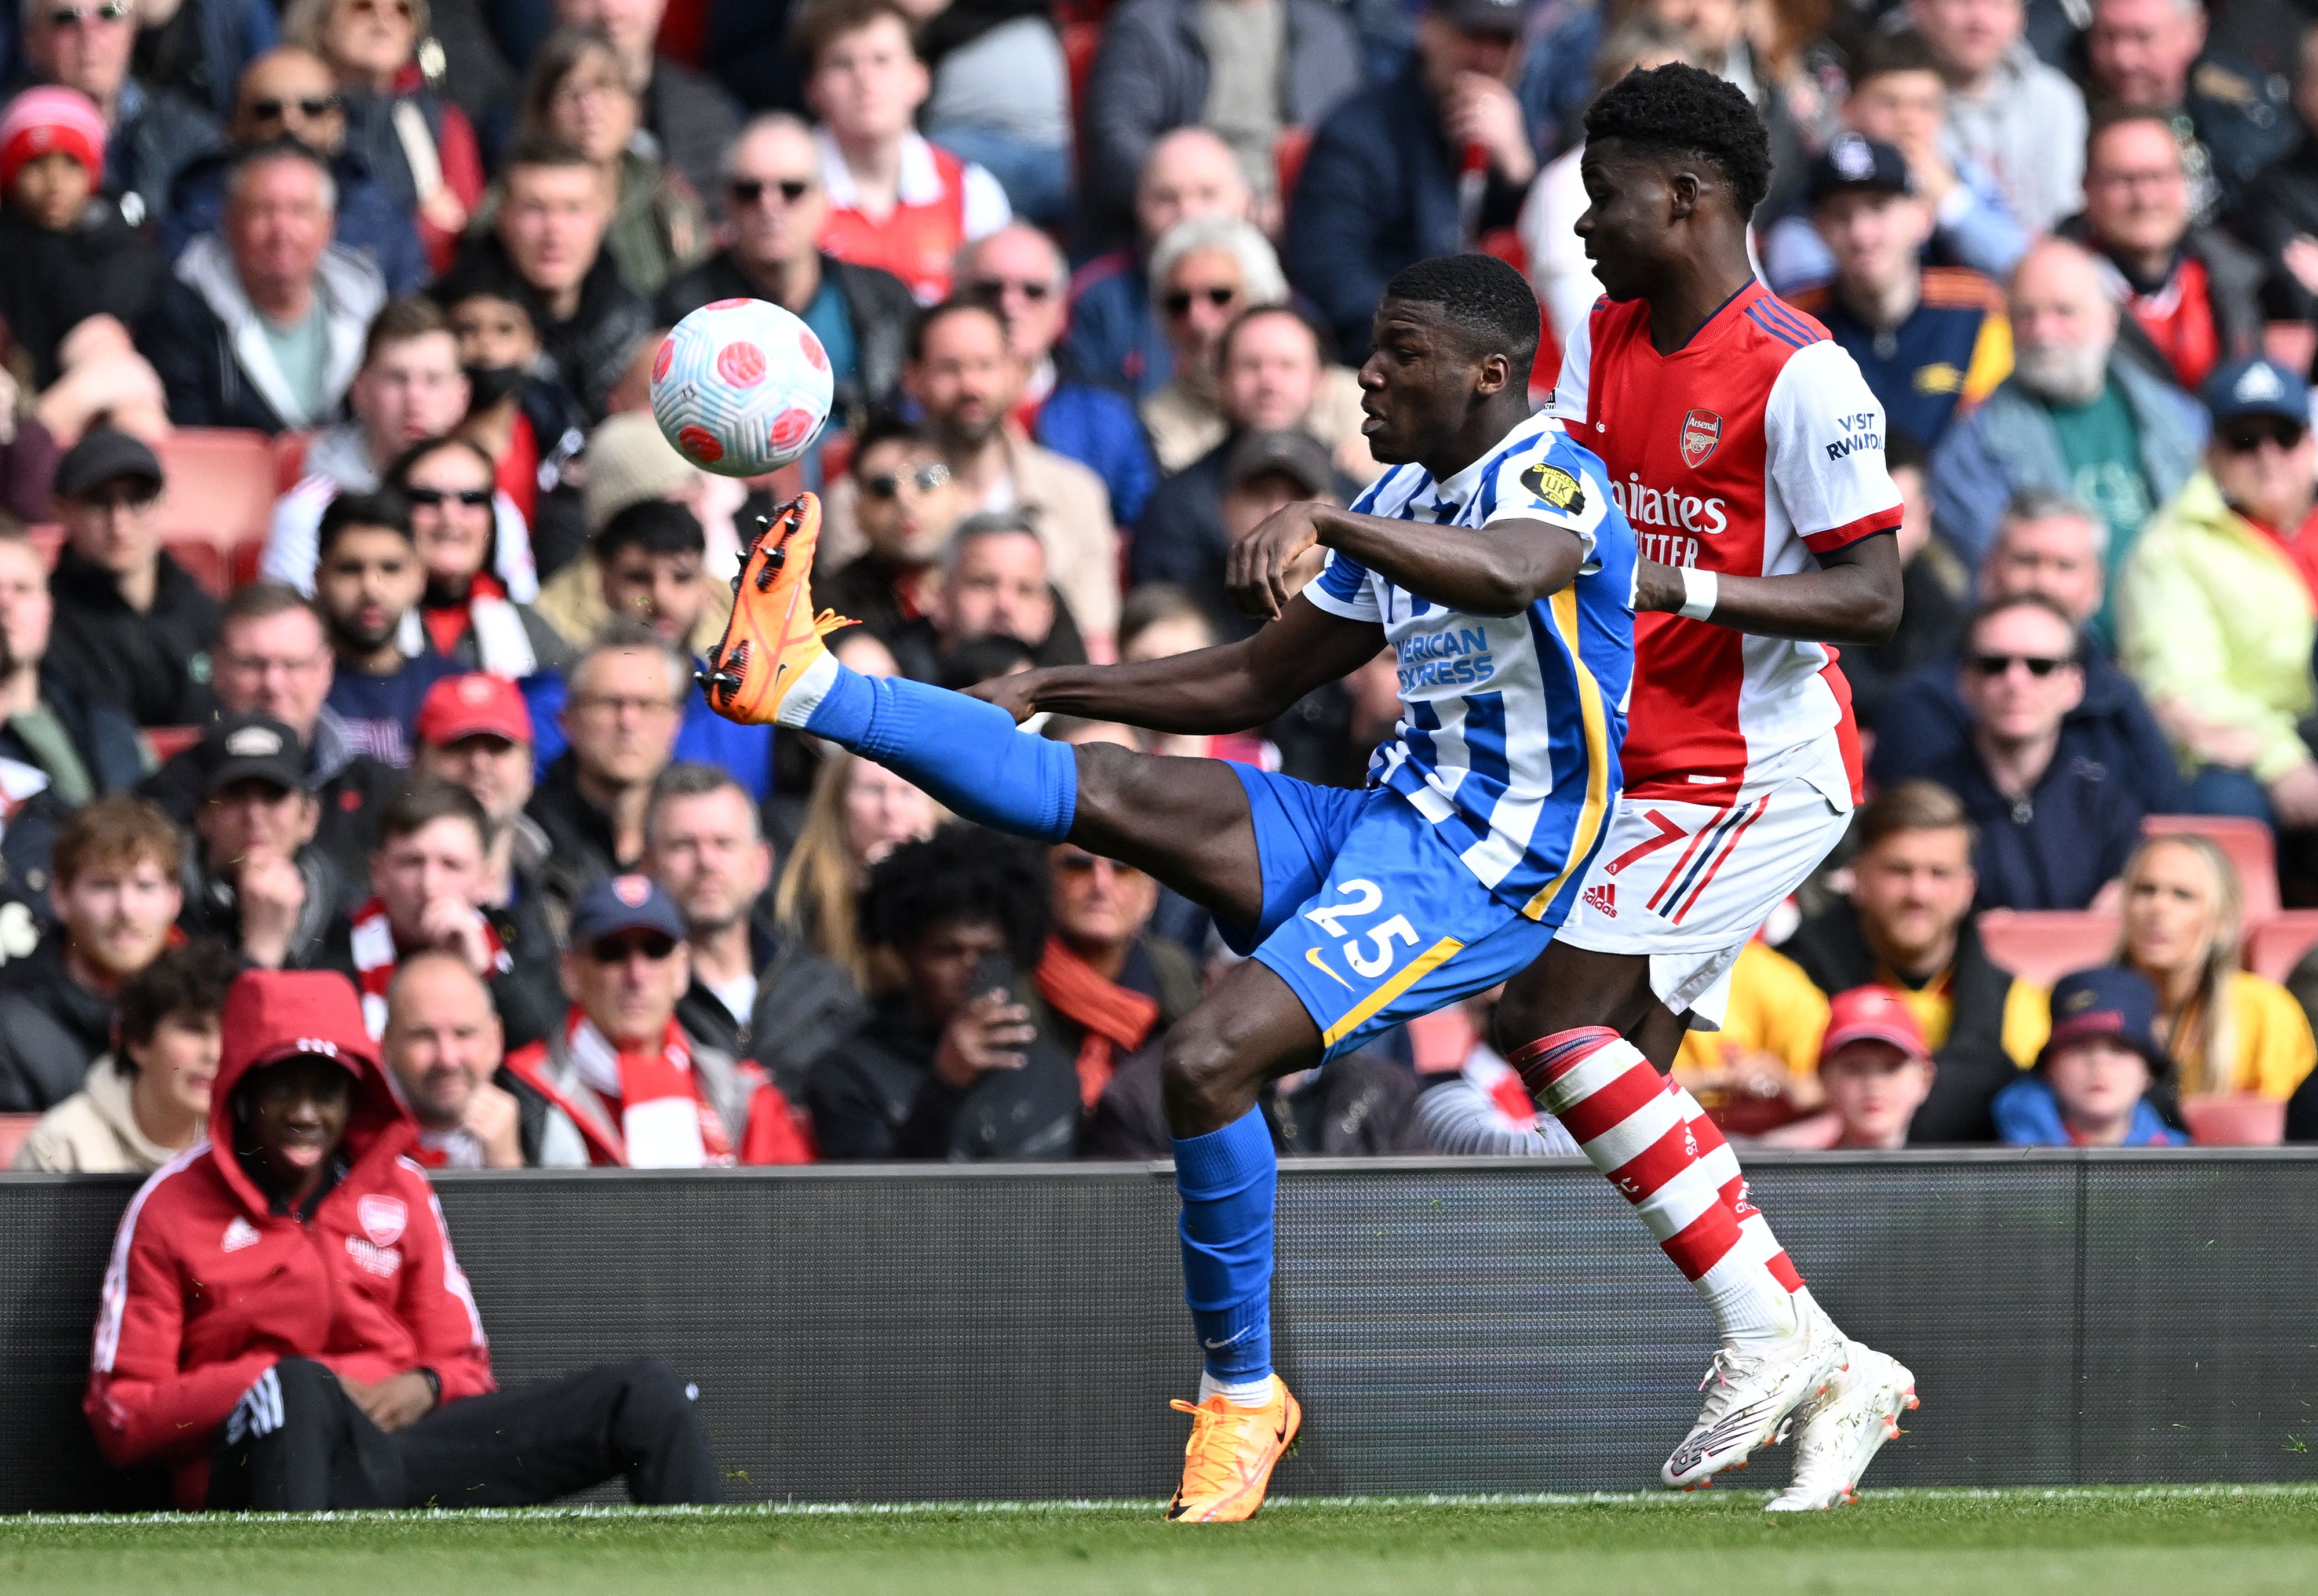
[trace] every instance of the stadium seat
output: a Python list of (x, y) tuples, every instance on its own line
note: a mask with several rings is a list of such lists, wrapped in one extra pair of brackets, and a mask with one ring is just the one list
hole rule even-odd
[(0, 1170), (4, 1170), (12, 1163), (18, 1151), (39, 1122), (40, 1116), (31, 1114), (0, 1115)]
[(1461, 1067), (1478, 1036), (1462, 1005), (1453, 1005), (1408, 1022), (1407, 1030), (1415, 1069), (1421, 1075), (1450, 1071)]
[(2249, 818), (2185, 815), (2154, 815), (2146, 818), (2143, 828), (2146, 836), (2193, 833), (2211, 840), (2230, 859), (2240, 878), (2244, 919), (2248, 924), (2276, 915), (2280, 908), (2274, 838), (2268, 824)]
[(2318, 945), (2318, 910), (2284, 910), (2250, 927), (2243, 942), (2242, 961), (2247, 969), (2269, 980), (2283, 982), (2306, 952)]
[(2026, 981), (2047, 987), (2062, 975), (2110, 963), (2120, 937), (2120, 919), (2116, 914), (2089, 911), (2020, 911), (1996, 910), (1981, 913), (1977, 924), (1983, 947), (1991, 960)]
[(1273, 151), (1280, 214), (1284, 217), (1314, 136), (1313, 128), (1291, 124), (1283, 128), (1276, 138)]
[(196, 726), (166, 726), (143, 728), (143, 734), (157, 762), (164, 763), (199, 742), (202, 734), (202, 728)]
[(205, 590), (221, 602), (233, 588), (232, 557), (243, 548), (261, 549), (263, 544), (249, 541), (229, 547), (204, 539), (174, 536), (165, 540), (164, 549)]
[(275, 498), (276, 466), (272, 440), (253, 430), (184, 428), (156, 447), (167, 476), (168, 494), (166, 535), (173, 540), (202, 539), (226, 547), (265, 533)]
[(270, 444), (274, 468), (274, 484), (277, 496), (287, 492), (304, 478), (308, 452), (316, 434), (306, 431), (290, 431), (274, 435)]
[(2180, 1107), (2193, 1141), (2198, 1145), (2275, 1146), (2284, 1140), (2285, 1103), (2251, 1093), (2193, 1094), (2180, 1099)]

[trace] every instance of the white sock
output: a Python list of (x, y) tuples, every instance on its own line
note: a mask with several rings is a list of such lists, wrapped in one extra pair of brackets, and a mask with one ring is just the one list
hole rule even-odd
[(1220, 1393), (1230, 1404), (1244, 1407), (1258, 1407), (1267, 1404), (1271, 1395), (1271, 1376), (1267, 1376), (1247, 1382), (1220, 1382), (1203, 1370), (1199, 1384), (1197, 1401), (1203, 1405), (1211, 1397)]
[(803, 728), (826, 695), (837, 675), (839, 664), (834, 655), (824, 652), (786, 692), (777, 710), (776, 723), (793, 728)]
[(1732, 1349), (1760, 1352), (1786, 1341), (1802, 1326), (1801, 1304), (1759, 1265), (1735, 1252), (1694, 1284), (1713, 1316), (1721, 1341)]

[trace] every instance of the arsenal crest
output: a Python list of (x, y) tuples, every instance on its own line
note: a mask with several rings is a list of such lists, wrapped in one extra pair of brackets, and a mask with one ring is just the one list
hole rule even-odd
[(1695, 471), (1711, 456), (1719, 443), (1722, 426), (1721, 418), (1717, 413), (1701, 408), (1693, 408), (1686, 413), (1681, 425), (1680, 451), (1686, 464)]
[(407, 1223), (407, 1208), (400, 1199), (386, 1194), (366, 1194), (360, 1197), (356, 1206), (357, 1219), (372, 1242), (381, 1248), (391, 1247), (402, 1237)]

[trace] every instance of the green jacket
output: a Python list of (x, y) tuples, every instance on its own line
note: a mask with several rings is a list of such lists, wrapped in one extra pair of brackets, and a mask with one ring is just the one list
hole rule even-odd
[(2314, 710), (2313, 644), (2318, 627), (2309, 590), (2294, 564), (2274, 542), (2228, 507), (2210, 473), (2200, 469), (2147, 525), (2120, 577), (2121, 662), (2163, 722), (2169, 700), (2206, 722), (2251, 730), (2260, 741), (2252, 775), (2266, 784), (2311, 757), (2296, 728)]

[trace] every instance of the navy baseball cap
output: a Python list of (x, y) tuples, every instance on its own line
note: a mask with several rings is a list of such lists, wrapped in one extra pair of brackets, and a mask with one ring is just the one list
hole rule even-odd
[(2053, 988), (2050, 998), (2051, 1033), (2036, 1061), (2040, 1067), (2050, 1060), (2056, 1049), (2089, 1038), (2108, 1038), (2124, 1044), (2142, 1054), (2156, 1075), (2170, 1072), (2172, 1062), (2154, 1035), (2157, 1009), (2155, 992), (2147, 979), (2135, 969), (2107, 965), (2064, 976)]
[(2243, 358), (2219, 367), (2208, 378), (2199, 395), (2217, 426), (2251, 417), (2283, 418), (2306, 429), (2311, 424), (2310, 390), (2304, 380), (2287, 368), (2264, 357)]
[(1814, 205), (1837, 193), (1871, 192), (1902, 195), (1913, 192), (1912, 179), (1905, 158), (1894, 146), (1848, 131), (1839, 134), (1810, 166), (1807, 181), (1808, 201)]
[(580, 948), (630, 930), (651, 930), (681, 942), (687, 938), (687, 927), (674, 902), (657, 883), (641, 874), (625, 874), (601, 880), (582, 892), (574, 906), (568, 934), (570, 945)]
[(1531, 7), (1530, 0), (1428, 0), (1425, 9), (1465, 31), (1475, 33), (1518, 34), (1525, 29)]

